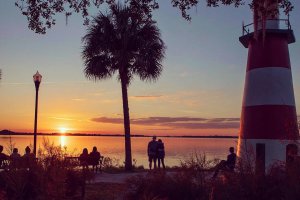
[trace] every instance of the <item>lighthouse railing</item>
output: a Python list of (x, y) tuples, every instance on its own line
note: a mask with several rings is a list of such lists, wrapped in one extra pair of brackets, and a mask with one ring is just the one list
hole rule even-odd
[[(265, 21), (265, 24), (272, 24), (277, 23), (278, 25), (278, 27), (276, 28), (271, 28), (266, 25), (265, 29), (274, 29), (287, 30), (291, 30), (291, 26), (290, 21), (288, 16), (288, 19), (270, 19)], [(262, 30), (261, 24), (263, 24), (263, 21), (261, 20), (257, 22), (258, 26), (259, 27), (255, 27), (254, 23), (246, 24), (248, 25), (243, 25), (243, 30), (242, 28), (243, 36), (252, 33), (257, 28), (258, 30)]]

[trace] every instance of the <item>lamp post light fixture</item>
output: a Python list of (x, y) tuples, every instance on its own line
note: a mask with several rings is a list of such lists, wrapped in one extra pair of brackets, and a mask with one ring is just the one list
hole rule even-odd
[(35, 84), (36, 93), (35, 106), (35, 112), (34, 129), (34, 147), (33, 152), (36, 156), (36, 151), (37, 135), (37, 120), (38, 104), (38, 96), (39, 86), (41, 82), (42, 77), (37, 70), (36, 74), (33, 75), (33, 80)]

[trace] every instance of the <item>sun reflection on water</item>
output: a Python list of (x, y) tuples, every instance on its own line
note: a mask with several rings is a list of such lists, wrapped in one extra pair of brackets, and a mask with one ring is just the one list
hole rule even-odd
[(62, 135), (61, 137), (60, 135), (60, 145), (63, 147), (65, 147), (67, 143), (67, 139), (66, 136)]

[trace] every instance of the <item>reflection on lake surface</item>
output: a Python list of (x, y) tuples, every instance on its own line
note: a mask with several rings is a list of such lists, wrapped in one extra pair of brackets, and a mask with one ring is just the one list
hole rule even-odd
[[(226, 159), (228, 152), (228, 148), (231, 146), (236, 147), (237, 143), (237, 139), (203, 138), (163, 138), (158, 137), (164, 142), (166, 154), (165, 162), (167, 166), (172, 166), (179, 165), (180, 161), (185, 159), (191, 154), (196, 152), (201, 153), (205, 153), (209, 159), (217, 158)], [(95, 145), (103, 156), (119, 159), (121, 165), (124, 160), (124, 137), (98, 136), (38, 136), (37, 147), (42, 149), (43, 145), (43, 141), (48, 140), (56, 145), (61, 145), (62, 147), (66, 147), (69, 152), (73, 152), (76, 154), (80, 154), (83, 148), (88, 148), (89, 153)], [(134, 137), (131, 139), (132, 147), (132, 156), (136, 161), (136, 165), (143, 165), (147, 168), (147, 146), (151, 138), (141, 137)], [(12, 136), (11, 141), (15, 147), (19, 149), (19, 153), (22, 155), (26, 146), (33, 146), (33, 136)], [(0, 144), (5, 147), (5, 152), (8, 153), (8, 149), (10, 142), (10, 136), (0, 136)]]
[(65, 147), (67, 147), (67, 142), (66, 144), (67, 138), (66, 137), (68, 136), (61, 135), (63, 136), (59, 136), (60, 140), (60, 146)]

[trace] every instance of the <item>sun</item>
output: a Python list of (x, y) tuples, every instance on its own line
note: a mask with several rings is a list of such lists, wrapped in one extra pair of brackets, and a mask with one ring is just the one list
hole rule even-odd
[(68, 129), (64, 127), (61, 127), (60, 126), (59, 131), (61, 134), (65, 134), (66, 133)]

